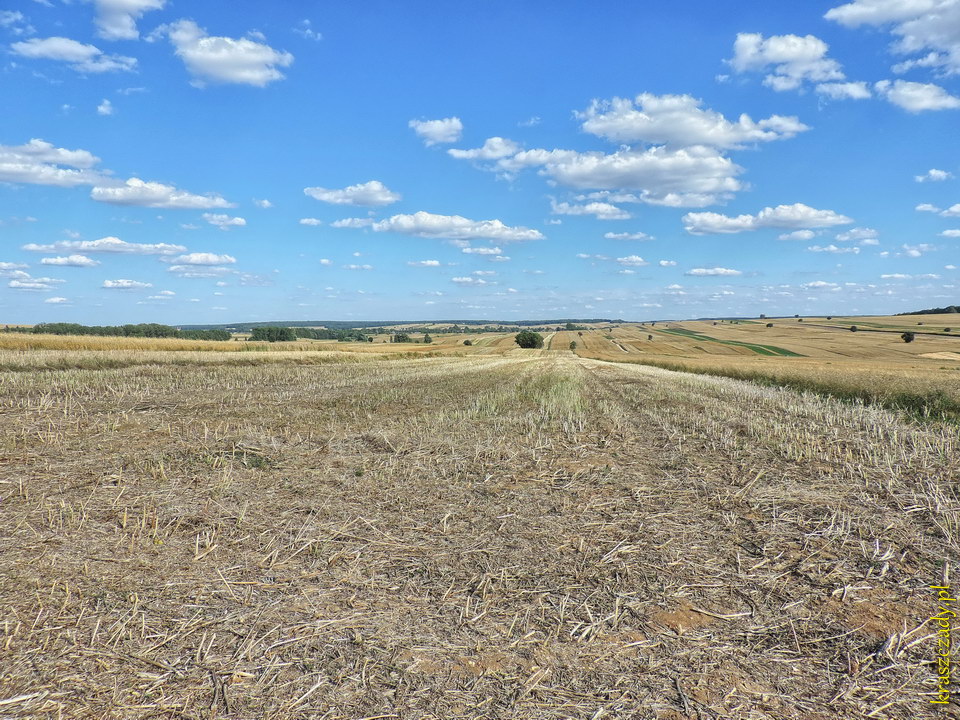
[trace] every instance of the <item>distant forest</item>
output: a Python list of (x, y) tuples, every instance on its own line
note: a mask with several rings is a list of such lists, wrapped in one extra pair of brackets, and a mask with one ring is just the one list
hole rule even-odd
[(196, 329), (184, 330), (170, 326), (156, 323), (130, 324), (115, 326), (89, 326), (73, 323), (42, 323), (30, 328), (6, 326), (4, 332), (26, 332), (36, 334), (75, 335), (168, 338), (174, 338), (198, 340), (231, 340), (231, 333), (221, 329), (195, 330)]
[(941, 308), (934, 308), (902, 313), (898, 313), (899, 316), (906, 315), (916, 315), (937, 314), (960, 313), (960, 305), (952, 305)]
[[(512, 321), (474, 320), (395, 321), (283, 321), (231, 323), (214, 325), (183, 325), (183, 329), (223, 329), (235, 332), (249, 332), (258, 327), (322, 328), (332, 330), (365, 329), (371, 334), (390, 332), (386, 327), (400, 325), (428, 326), (438, 324), (450, 324), (458, 327), (457, 330), (447, 330), (454, 332), (471, 332), (479, 326), (490, 325), (507, 328), (539, 326), (563, 326), (567, 324), (623, 323), (623, 320), (599, 319), (566, 319), (534, 321), (530, 320)], [(431, 327), (429, 331), (433, 333), (443, 332), (439, 329)], [(417, 332), (414, 328), (407, 331)]]

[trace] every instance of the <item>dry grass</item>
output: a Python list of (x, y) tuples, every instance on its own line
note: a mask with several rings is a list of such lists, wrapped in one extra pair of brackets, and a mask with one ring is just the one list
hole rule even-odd
[(577, 358), (564, 349), (498, 356), (383, 358), (357, 353), (303, 353), (338, 360), (324, 366), (262, 361), (252, 365), (151, 363), (122, 368), (0, 372), (0, 610), (0, 716), (20, 718), (323, 718), (330, 720), (368, 718), (740, 718), (744, 720), (934, 717), (921, 694), (930, 688), (930, 584), (960, 552), (959, 438), (955, 428), (914, 425), (899, 414), (729, 380)]

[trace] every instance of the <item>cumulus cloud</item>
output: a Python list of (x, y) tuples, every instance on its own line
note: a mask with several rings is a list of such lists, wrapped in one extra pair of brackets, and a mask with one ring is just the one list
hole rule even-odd
[(621, 233), (608, 232), (603, 235), (604, 239), (617, 240), (621, 240), (642, 241), (654, 239), (654, 237), (642, 232), (629, 233), (625, 232)]
[(157, 182), (146, 182), (136, 178), (130, 178), (123, 185), (94, 187), (91, 192), (91, 198), (96, 201), (125, 206), (139, 206), (172, 209), (196, 209), (227, 208), (236, 206), (215, 193), (199, 195)]
[(960, 238), (960, 229), (949, 229), (939, 233), (940, 236), (948, 238)]
[(498, 247), (463, 247), (460, 252), (467, 254), (474, 254), (488, 256), (499, 256), (503, 251)]
[(500, 137), (492, 137), (487, 139), (482, 147), (468, 150), (454, 149), (450, 149), (446, 152), (456, 159), (478, 160), (495, 160), (515, 154), (521, 149), (519, 145), (511, 140)]
[(873, 240), (879, 237), (879, 232), (872, 228), (852, 228), (851, 230), (840, 233), (835, 236), (835, 239), (841, 242)]
[(797, 230), (789, 233), (780, 234), (777, 239), (784, 240), (799, 240), (808, 241), (814, 238), (817, 233), (811, 230)]
[(102, 287), (110, 289), (143, 289), (153, 287), (151, 283), (138, 281), (127, 279), (119, 279), (117, 280), (104, 280)]
[(798, 36), (793, 34), (764, 38), (760, 33), (738, 33), (734, 45), (734, 57), (728, 62), (736, 72), (768, 72), (763, 83), (777, 91), (798, 89), (805, 81), (820, 83), (844, 80), (845, 76), (838, 62), (827, 57), (829, 46), (822, 40), (812, 35)]
[(54, 243), (44, 245), (31, 243), (22, 246), (22, 250), (47, 253), (61, 252), (104, 253), (151, 255), (169, 255), (185, 251), (186, 247), (180, 245), (164, 243), (150, 244), (130, 243), (113, 236), (108, 236), (97, 240), (87, 241), (58, 241)]
[(65, 304), (70, 302), (68, 298), (56, 296), (44, 299), (44, 303), (55, 304)]
[(831, 9), (825, 14), (826, 18), (852, 28), (867, 25), (878, 27), (888, 27), (897, 39), (893, 46), (894, 53), (912, 57), (893, 67), (896, 72), (905, 72), (915, 67), (928, 67), (938, 69), (945, 74), (960, 74), (960, 3), (955, 0), (855, 0)]
[(676, 266), (678, 262), (671, 260), (661, 260), (657, 263), (662, 267), (669, 267)]
[(960, 203), (957, 203), (946, 209), (938, 212), (942, 217), (960, 217)]
[(695, 268), (686, 272), (685, 275), (692, 276), (737, 276), (742, 275), (742, 271), (720, 267), (715, 267), (713, 268)]
[(421, 260), (419, 261), (408, 261), (406, 265), (413, 267), (438, 267), (442, 264), (437, 260)]
[(63, 62), (77, 72), (93, 74), (122, 71), (133, 71), (137, 63), (136, 58), (106, 54), (94, 45), (86, 44), (64, 37), (50, 37), (46, 38), (32, 38), (28, 40), (13, 43), (10, 48), (13, 53), (19, 56), (31, 59), (41, 59)]
[(210, 224), (216, 226), (219, 230), (226, 231), (233, 227), (241, 227), (246, 225), (246, 220), (242, 217), (232, 217), (226, 214), (203, 213), (201, 217)]
[(766, 207), (755, 215), (745, 214), (733, 217), (711, 212), (689, 213), (683, 216), (682, 221), (687, 232), (693, 234), (727, 234), (758, 230), (765, 228), (810, 228), (827, 227), (852, 223), (852, 219), (831, 210), (818, 210), (801, 203), (790, 205), (780, 205), (774, 208)]
[(825, 246), (816, 245), (808, 247), (807, 250), (811, 252), (838, 254), (859, 254), (860, 248), (855, 246), (851, 247), (839, 247), (833, 244)]
[(553, 214), (578, 216), (583, 215), (592, 215), (601, 220), (622, 220), (631, 218), (630, 213), (620, 208), (608, 203), (595, 201), (581, 205), (574, 205), (566, 202), (558, 203), (551, 198), (551, 209)]
[(478, 221), (455, 215), (451, 216), (419, 211), (413, 214), (399, 214), (378, 222), (357, 218), (346, 219), (331, 224), (336, 227), (369, 227), (376, 232), (393, 232), (420, 237), (457, 240), (488, 239), (504, 242), (542, 239), (543, 235), (539, 231), (523, 227), (513, 227), (506, 225), (498, 219)]
[(766, 142), (790, 138), (810, 128), (794, 117), (774, 116), (757, 121), (742, 113), (735, 122), (726, 119), (721, 113), (701, 107), (702, 101), (688, 95), (656, 95), (643, 92), (633, 100), (616, 97), (608, 101), (594, 100), (588, 109), (578, 114), (583, 131), (621, 143), (641, 142), (679, 146), (706, 145), (721, 148), (737, 148), (749, 143)]
[(936, 182), (945, 181), (953, 178), (954, 176), (951, 172), (933, 168), (922, 175), (913, 176), (916, 182)]
[(742, 168), (713, 148), (702, 146), (674, 149), (662, 145), (645, 149), (623, 148), (613, 153), (537, 149), (522, 151), (511, 157), (497, 161), (497, 168), (509, 174), (537, 166), (540, 174), (562, 185), (588, 190), (640, 190), (634, 201), (676, 207), (702, 207), (730, 197), (743, 187), (736, 177), (743, 172)]
[(181, 263), (172, 265), (166, 269), (167, 271), (182, 278), (197, 279), (215, 278), (237, 272), (229, 267), (200, 264), (185, 264)]
[(114, 114), (114, 107), (109, 99), (103, 99), (96, 109), (99, 115), (108, 116)]
[(941, 212), (941, 209), (931, 204), (927, 203), (923, 203), (916, 206), (915, 209), (916, 211), (937, 213)]
[(285, 77), (279, 69), (289, 67), (294, 61), (293, 55), (287, 52), (279, 51), (260, 41), (262, 36), (253, 33), (244, 38), (210, 36), (192, 20), (180, 20), (157, 30), (154, 35), (166, 34), (181, 59), (194, 79), (192, 84), (203, 88), (207, 82), (230, 84), (243, 84), (262, 87)]
[(323, 202), (338, 205), (365, 206), (385, 206), (401, 200), (401, 194), (392, 191), (379, 181), (372, 180), (365, 183), (354, 185), (341, 189), (328, 189), (321, 187), (308, 187), (303, 190), (305, 194)]
[(451, 278), (451, 282), (463, 286), (481, 286), (491, 284), (481, 278), (465, 276), (466, 277), (455, 277)]
[(898, 79), (894, 81), (885, 80), (875, 83), (875, 87), (878, 93), (891, 103), (911, 113), (917, 113), (925, 111), (934, 111), (960, 108), (960, 98), (950, 94), (942, 87), (937, 84), (912, 82)]
[(73, 254), (68, 256), (48, 257), (42, 258), (40, 262), (45, 265), (79, 267), (91, 267), (99, 265), (100, 262), (81, 254)]
[(135, 22), (145, 13), (152, 10), (158, 10), (164, 7), (166, 0), (94, 0), (96, 12), (95, 21), (98, 28), (97, 32), (98, 36), (109, 40), (136, 39), (140, 36)]
[(357, 270), (366, 271), (373, 270), (373, 266), (368, 264), (348, 264), (343, 266), (346, 270)]
[(867, 99), (872, 97), (872, 93), (867, 83), (862, 81), (855, 82), (842, 82), (820, 83), (815, 86), (815, 91), (819, 94), (836, 100), (849, 99)]
[(425, 145), (430, 146), (437, 144), (446, 144), (456, 142), (462, 137), (463, 125), (458, 116), (434, 120), (410, 120), (408, 126), (424, 141)]
[(103, 181), (104, 176), (94, 169), (101, 160), (86, 150), (68, 150), (39, 139), (31, 139), (27, 144), (16, 146), (0, 145), (0, 181), (15, 183), (23, 183), (71, 187), (79, 185), (88, 185)]
[(273, 203), (268, 199), (254, 199), (254, 204), (259, 207), (263, 209), (269, 209), (273, 207)]
[(217, 254), (206, 252), (195, 252), (177, 256), (171, 259), (169, 262), (184, 265), (195, 265), (206, 266), (223, 265), (236, 263), (236, 259), (230, 255), (224, 254)]
[(649, 265), (649, 263), (639, 256), (635, 255), (628, 256), (615, 258), (617, 263), (624, 266), (636, 267)]

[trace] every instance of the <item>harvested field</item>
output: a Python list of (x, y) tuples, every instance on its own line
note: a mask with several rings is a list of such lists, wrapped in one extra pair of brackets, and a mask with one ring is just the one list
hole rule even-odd
[(129, 367), (0, 372), (0, 608), (0, 715), (15, 718), (664, 718), (823, 719), (936, 717), (927, 701), (934, 648), (930, 586), (960, 554), (960, 437), (955, 426), (915, 423), (902, 414), (728, 379), (580, 358), (565, 349), (560, 350), (440, 357), (324, 352), (329, 364), (152, 362)]

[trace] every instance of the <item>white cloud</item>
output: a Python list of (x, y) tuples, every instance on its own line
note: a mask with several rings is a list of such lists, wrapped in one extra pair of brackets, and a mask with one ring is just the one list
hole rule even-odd
[(410, 120), (408, 124), (427, 146), (457, 142), (462, 137), (463, 125), (458, 116), (435, 120)]
[(320, 187), (309, 187), (304, 189), (304, 194), (326, 203), (341, 205), (362, 206), (385, 206), (401, 200), (401, 195), (390, 190), (382, 183), (376, 180), (372, 180), (365, 183), (354, 185), (341, 189), (328, 189)]
[(867, 99), (872, 97), (872, 93), (867, 83), (863, 81), (855, 82), (841, 82), (821, 83), (816, 85), (815, 90), (817, 93), (836, 100), (847, 99)]
[(960, 229), (949, 229), (939, 233), (940, 236), (950, 238), (960, 238)]
[(851, 230), (840, 233), (835, 236), (836, 240), (841, 242), (870, 240), (878, 238), (879, 232), (872, 228), (852, 228)]
[(102, 287), (110, 289), (143, 289), (152, 287), (154, 286), (150, 283), (126, 279), (119, 279), (117, 280), (104, 280)]
[(366, 271), (373, 270), (373, 266), (368, 264), (348, 264), (343, 266), (346, 270), (361, 270)]
[(233, 269), (221, 266), (178, 264), (175, 264), (167, 268), (167, 271), (176, 275), (181, 278), (200, 279), (221, 277), (229, 274), (236, 273)]
[(179, 56), (194, 79), (193, 84), (201, 88), (208, 82), (231, 84), (244, 84), (261, 87), (285, 77), (278, 68), (287, 68), (293, 63), (294, 57), (290, 53), (276, 50), (263, 42), (258, 42), (263, 36), (251, 34), (245, 38), (210, 36), (192, 20), (180, 20), (157, 31), (166, 33)]
[(806, 283), (802, 284), (801, 287), (809, 289), (830, 288), (834, 288), (839, 286), (835, 283), (833, 283), (821, 280), (819, 280)]
[(46, 38), (35, 38), (11, 44), (11, 52), (24, 58), (52, 60), (67, 63), (73, 70), (83, 73), (98, 73), (122, 71), (133, 71), (137, 63), (135, 58), (116, 55), (107, 55), (94, 45), (86, 44), (64, 37), (50, 37)]
[(468, 150), (450, 149), (446, 152), (456, 159), (478, 160), (497, 160), (517, 153), (521, 149), (518, 143), (511, 140), (500, 137), (492, 137), (487, 139), (482, 147)]
[(176, 294), (174, 291), (164, 290), (158, 292), (158, 295), (170, 297), (168, 296), (175, 296)]
[(744, 113), (734, 122), (729, 121), (721, 113), (701, 107), (702, 101), (688, 95), (656, 95), (643, 92), (633, 100), (616, 97), (609, 101), (594, 100), (587, 110), (577, 115), (584, 131), (617, 142), (641, 142), (679, 146), (706, 145), (721, 148), (736, 148), (748, 143), (766, 142), (794, 137), (798, 133), (810, 129), (795, 117), (773, 116), (756, 122)]
[(960, 217), (960, 203), (957, 203), (946, 209), (941, 211), (939, 214), (944, 217)]
[(814, 238), (818, 234), (814, 231), (810, 230), (797, 230), (789, 233), (780, 234), (778, 237), (779, 240), (784, 240), (788, 241), (795, 240), (799, 240), (808, 241)]
[(184, 265), (197, 265), (206, 266), (223, 265), (236, 263), (236, 259), (230, 255), (224, 254), (217, 254), (206, 252), (195, 252), (178, 256), (171, 259), (169, 262)]
[(94, 187), (91, 192), (91, 198), (97, 201), (121, 206), (139, 206), (172, 209), (202, 209), (235, 207), (218, 194), (197, 195), (157, 182), (145, 182), (137, 178), (130, 178), (123, 185)]
[(344, 218), (332, 222), (330, 227), (339, 228), (349, 228), (356, 229), (369, 227), (373, 225), (373, 220), (369, 218)]
[(152, 244), (129, 243), (112, 236), (90, 241), (58, 241), (48, 245), (30, 244), (22, 246), (23, 250), (48, 253), (52, 252), (77, 251), (86, 253), (95, 252), (126, 254), (155, 255), (169, 255), (185, 251), (185, 246), (164, 243)]
[(949, 94), (943, 87), (929, 83), (920, 83), (901, 80), (890, 81), (885, 80), (875, 83), (876, 91), (890, 102), (912, 113), (960, 108), (960, 98)]
[(951, 172), (933, 168), (922, 175), (913, 176), (916, 182), (936, 182), (945, 181), (953, 178), (954, 176)]
[(254, 199), (254, 204), (259, 207), (263, 209), (269, 209), (273, 207), (273, 203), (268, 199)]
[(473, 277), (453, 277), (450, 282), (463, 286), (477, 286), (488, 285), (489, 283), (481, 278)]
[(691, 234), (734, 233), (758, 230), (764, 228), (810, 228), (825, 227), (853, 223), (852, 219), (830, 210), (818, 210), (801, 203), (790, 205), (780, 205), (775, 208), (766, 207), (755, 215), (745, 214), (733, 217), (711, 212), (689, 213), (683, 216), (682, 220), (686, 231)]
[(166, 0), (94, 0), (96, 11), (95, 21), (98, 29), (98, 36), (109, 40), (136, 39), (140, 36), (135, 23), (147, 11), (163, 9)]
[(941, 212), (941, 209), (931, 204), (927, 203), (923, 203), (916, 206), (915, 209), (916, 211), (937, 213)]
[(595, 201), (582, 205), (573, 205), (566, 202), (558, 203), (551, 198), (551, 209), (553, 214), (578, 216), (583, 215), (593, 215), (600, 220), (622, 220), (631, 218), (631, 214), (620, 208), (608, 203)]
[(108, 116), (114, 114), (114, 109), (112, 104), (109, 99), (103, 99), (101, 103), (97, 106), (96, 110), (99, 115)]
[(672, 260), (661, 260), (657, 263), (662, 267), (672, 267), (677, 265), (677, 262)]
[(654, 237), (642, 232), (628, 233), (622, 233), (606, 232), (603, 237), (606, 239), (615, 240), (623, 240), (642, 241), (655, 239), (653, 238)]
[(322, 258), (318, 261), (320, 265), (325, 266), (329, 266), (333, 265), (332, 260), (326, 258)]
[(467, 254), (475, 254), (489, 256), (499, 256), (503, 251), (498, 247), (463, 247), (460, 252)]
[(720, 267), (715, 267), (713, 268), (695, 268), (685, 273), (685, 275), (692, 276), (737, 276), (742, 275), (742, 271)]
[(45, 265), (80, 267), (91, 267), (99, 265), (101, 263), (86, 256), (79, 254), (73, 254), (68, 256), (48, 257), (42, 258), (40, 262)]
[(315, 218), (310, 217), (308, 218), (302, 218), (299, 220), (299, 224), (307, 226), (319, 226), (323, 224), (322, 220)]
[(18, 146), (0, 145), (0, 181), (15, 183), (23, 183), (71, 187), (79, 185), (94, 184), (103, 180), (103, 174), (93, 169), (101, 160), (86, 150), (70, 150), (54, 147), (51, 143), (38, 139), (31, 139), (28, 143)]
[(44, 300), (45, 303), (54, 304), (65, 304), (70, 302), (68, 298), (56, 296), (55, 297), (51, 297)]
[(408, 261), (406, 265), (413, 267), (438, 267), (442, 264), (437, 260), (422, 260), (420, 261)]
[(320, 32), (313, 30), (311, 21), (308, 19), (303, 19), (297, 26), (293, 28), (293, 32), (299, 35), (305, 39), (312, 40), (318, 42), (324, 38)]
[(490, 239), (504, 242), (542, 239), (543, 235), (539, 231), (523, 227), (514, 227), (508, 226), (498, 219), (477, 221), (460, 216), (448, 216), (419, 211), (413, 214), (399, 214), (378, 222), (365, 222), (361, 219), (356, 218), (333, 222), (334, 227), (360, 227), (369, 226), (376, 232), (393, 232), (427, 238), (462, 240), (481, 239)]
[(210, 224), (216, 226), (219, 230), (226, 231), (233, 227), (241, 227), (246, 225), (246, 220), (242, 217), (232, 217), (226, 214), (204, 213), (200, 216)]
[(807, 250), (811, 252), (838, 254), (860, 254), (860, 248), (855, 246), (849, 247), (839, 247), (833, 244), (825, 246), (816, 245), (808, 247)]
[(798, 89), (805, 81), (822, 83), (846, 79), (840, 65), (834, 60), (826, 57), (829, 47), (824, 41), (812, 35), (801, 36), (793, 35), (771, 36), (765, 39), (758, 33), (738, 33), (734, 45), (734, 57), (728, 61), (738, 74), (753, 71), (762, 72), (770, 70), (763, 83), (777, 91)]
[(927, 252), (935, 251), (936, 247), (932, 245), (924, 243), (914, 245), (904, 244), (901, 246), (904, 255), (915, 258), (920, 257)]
[(640, 190), (635, 201), (656, 205), (702, 207), (730, 197), (743, 187), (736, 178), (744, 170), (713, 148), (697, 146), (673, 150), (662, 145), (641, 150), (623, 148), (613, 153), (534, 149), (521, 152), (497, 162), (497, 167), (508, 174), (527, 168), (540, 167), (539, 173), (563, 185), (581, 189), (606, 190)]
[(960, 4), (955, 0), (856, 0), (830, 9), (824, 16), (848, 27), (858, 27), (862, 25), (889, 26), (892, 32), (898, 39), (892, 49), (900, 55), (914, 55), (926, 52), (925, 56), (911, 58), (894, 67), (895, 71), (904, 72), (915, 67), (927, 67), (938, 68), (945, 74), (960, 74)]
[(649, 263), (639, 256), (635, 255), (616, 258), (616, 262), (624, 266), (636, 267), (649, 265)]

